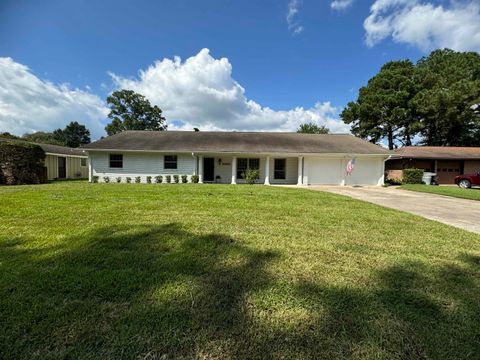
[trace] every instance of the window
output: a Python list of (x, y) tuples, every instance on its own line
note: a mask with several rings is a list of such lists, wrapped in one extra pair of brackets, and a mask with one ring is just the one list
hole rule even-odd
[(81, 158), (81, 165), (82, 167), (86, 167), (87, 165), (87, 159), (83, 158)]
[(164, 169), (177, 169), (177, 156), (175, 155), (165, 155), (164, 158)]
[(249, 158), (251, 159), (245, 158), (239, 158), (237, 161), (237, 178), (239, 179), (243, 179), (244, 177), (243, 175), (245, 171), (249, 169), (254, 170), (259, 170), (260, 160), (257, 158)]
[(274, 179), (286, 179), (286, 159), (275, 159), (274, 162)]
[(123, 168), (123, 155), (121, 154), (110, 154), (110, 168)]

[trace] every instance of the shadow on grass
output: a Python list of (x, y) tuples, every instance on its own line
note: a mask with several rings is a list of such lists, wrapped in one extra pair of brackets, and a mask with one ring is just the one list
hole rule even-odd
[[(0, 247), (0, 358), (202, 358), (392, 358), (411, 359), (434, 358), (472, 358), (479, 354), (480, 324), (479, 256), (463, 254), (460, 266), (447, 265), (437, 268), (415, 263), (392, 266), (378, 273), (370, 287), (345, 287), (310, 279), (285, 285), (280, 277), (268, 272), (269, 261), (280, 260), (280, 254), (251, 249), (222, 234), (197, 235), (187, 231), (176, 223), (161, 226), (107, 227), (63, 240), (57, 247), (31, 249), (27, 239), (3, 240)], [(256, 303), (254, 294), (271, 305), (271, 309)], [(294, 309), (298, 315), (288, 316), (288, 309)]]

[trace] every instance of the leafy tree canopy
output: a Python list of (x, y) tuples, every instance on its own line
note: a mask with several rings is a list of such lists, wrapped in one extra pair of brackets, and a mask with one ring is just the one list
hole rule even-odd
[(464, 53), (445, 49), (432, 52), (429, 56), (421, 59), (415, 65), (408, 60), (388, 62), (382, 67), (378, 74), (368, 81), (368, 84), (360, 89), (357, 101), (349, 103), (341, 113), (341, 117), (345, 123), (350, 124), (353, 134), (376, 143), (386, 138), (390, 149), (400, 145), (411, 145), (414, 137), (419, 138), (421, 143), (428, 145), (480, 146), (480, 115), (475, 106), (480, 103), (480, 55), (476, 53)]
[(301, 124), (297, 130), (297, 133), (321, 134), (328, 134), (330, 130), (325, 126), (324, 125), (320, 125), (320, 126), (314, 123), (303, 123), (305, 124)]
[(88, 144), (91, 142), (90, 135), (90, 131), (84, 126), (75, 121), (76, 122), (71, 122), (63, 129), (58, 129), (53, 132), (54, 137), (60, 141), (66, 146), (71, 147), (78, 147), (81, 145)]
[(24, 134), (22, 137), (23, 140), (31, 142), (40, 143), (51, 144), (55, 145), (66, 146), (65, 145), (62, 139), (60, 139), (56, 136), (55, 136), (53, 132), (47, 132), (39, 131), (32, 133), (28, 134)]
[(110, 112), (108, 116), (113, 121), (104, 128), (109, 136), (125, 130), (140, 130), (163, 131), (167, 129), (166, 120), (162, 115), (162, 110), (157, 106), (152, 106), (148, 100), (142, 95), (130, 90), (120, 90), (112, 93), (107, 99), (107, 103), (110, 108)]

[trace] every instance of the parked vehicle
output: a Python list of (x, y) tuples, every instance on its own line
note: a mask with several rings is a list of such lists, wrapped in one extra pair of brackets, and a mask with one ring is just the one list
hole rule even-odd
[(478, 172), (474, 174), (467, 174), (456, 176), (454, 180), (455, 184), (456, 184), (461, 188), (465, 189), (470, 188), (473, 186), (480, 186), (480, 172)]

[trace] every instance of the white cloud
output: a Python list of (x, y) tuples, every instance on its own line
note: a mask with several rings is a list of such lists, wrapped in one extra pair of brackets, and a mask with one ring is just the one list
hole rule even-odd
[(352, 5), (354, 0), (335, 0), (330, 3), (331, 10), (340, 11), (345, 10)]
[(372, 6), (369, 15), (363, 24), (366, 31), (366, 44), (371, 47), (391, 36), (394, 41), (413, 45), (426, 52), (434, 49), (447, 47), (459, 51), (480, 51), (480, 4), (479, 0), (461, 1), (451, 0), (446, 7), (418, 0), (376, 0)]
[(299, 22), (297, 19), (297, 15), (301, 4), (301, 0), (290, 0), (289, 4), (288, 5), (288, 10), (286, 20), (287, 20), (288, 28), (295, 35), (301, 33), (304, 29), (304, 28)]
[(278, 111), (265, 107), (246, 97), (244, 88), (232, 78), (232, 66), (227, 58), (216, 59), (211, 56), (208, 49), (202, 49), (198, 54), (187, 59), (183, 62), (179, 57), (157, 61), (145, 70), (139, 71), (139, 78), (127, 78), (115, 74), (111, 74), (113, 80), (117, 87), (133, 90), (144, 95), (154, 104), (158, 105), (163, 111), (169, 123), (169, 129), (183, 129), (190, 130), (194, 127), (198, 127), (202, 130), (250, 130), (273, 131), (295, 131), (301, 123), (312, 122), (327, 126), (334, 132), (348, 132), (350, 128), (338, 119), (338, 110), (328, 102), (318, 103), (310, 108), (297, 107), (293, 109)]
[(66, 84), (56, 85), (40, 79), (31, 73), (29, 68), (16, 62), (10, 58), (0, 58), (0, 132), (10, 132), (14, 134), (21, 135), (27, 132), (40, 131), (51, 131), (56, 128), (63, 127), (71, 121), (77, 121), (86, 125), (91, 131), (93, 136), (97, 137), (104, 132), (101, 120), (106, 117), (107, 111), (102, 100), (97, 96), (89, 92), (71, 88)]

